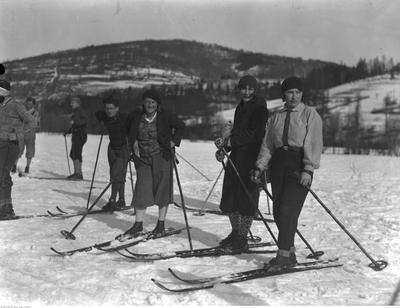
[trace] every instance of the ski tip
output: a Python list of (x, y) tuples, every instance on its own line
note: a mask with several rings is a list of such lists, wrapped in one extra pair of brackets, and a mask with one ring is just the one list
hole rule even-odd
[(58, 255), (63, 256), (64, 256), (66, 255), (52, 247), (50, 247), (51, 250)]

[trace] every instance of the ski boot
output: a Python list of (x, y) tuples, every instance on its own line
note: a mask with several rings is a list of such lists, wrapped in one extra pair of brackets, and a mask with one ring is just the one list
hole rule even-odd
[(140, 234), (143, 230), (143, 222), (135, 222), (133, 226), (125, 232), (123, 234), (122, 238), (133, 238), (139, 236)]
[(116, 210), (116, 204), (115, 200), (110, 199), (105, 206), (102, 207), (102, 210), (108, 212), (114, 212), (112, 211)]
[(75, 173), (72, 174), (66, 177), (66, 179), (71, 180), (75, 177)]
[(236, 230), (232, 230), (232, 232), (225, 238), (219, 242), (219, 246), (223, 247), (228, 245), (232, 243), (233, 239), (237, 236), (237, 232)]
[(272, 258), (268, 263), (264, 264), (264, 268), (267, 269), (277, 269), (290, 267), (295, 266), (296, 262), (293, 257), (290, 253), (289, 251), (279, 249), (277, 253), (276, 257)]
[(247, 235), (242, 235), (236, 234), (238, 235), (234, 236), (231, 242), (223, 247), (225, 251), (229, 252), (233, 254), (239, 254), (247, 250), (248, 250), (248, 244)]
[(158, 220), (157, 223), (156, 227), (152, 230), (152, 235), (153, 233), (154, 237), (160, 237), (164, 235), (165, 233), (165, 228), (164, 221), (162, 221)]
[(117, 210), (118, 209), (120, 210), (125, 208), (126, 206), (125, 200), (124, 199), (120, 199), (116, 202), (115, 206)]
[(14, 164), (11, 170), (11, 173), (16, 173), (17, 170), (17, 166), (15, 165)]
[(71, 179), (76, 180), (83, 180), (83, 176), (82, 173), (75, 173), (73, 178)]
[(0, 212), (0, 219), (10, 219), (16, 216), (14, 211), (13, 208), (12, 204), (6, 204), (5, 206), (4, 204)]
[(26, 166), (24, 172), (27, 174), (29, 174), (29, 166)]

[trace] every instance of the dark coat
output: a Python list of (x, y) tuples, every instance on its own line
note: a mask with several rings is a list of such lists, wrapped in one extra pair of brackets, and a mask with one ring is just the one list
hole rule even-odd
[(112, 118), (108, 117), (105, 111), (101, 110), (95, 112), (95, 116), (99, 121), (104, 123), (109, 135), (110, 147), (113, 148), (120, 148), (124, 145), (126, 145), (127, 139), (126, 139), (129, 127), (128, 126), (128, 115), (123, 113), (118, 112), (116, 116)]
[[(159, 106), (157, 113), (156, 124), (157, 122), (157, 139), (162, 149), (163, 157), (168, 158), (172, 156), (171, 152), (170, 141), (174, 142), (176, 146), (179, 146), (182, 138), (185, 125), (183, 121), (179, 119), (176, 115), (165, 109)], [(128, 117), (129, 125), (130, 127), (128, 135), (129, 144), (131, 148), (132, 153), (134, 153), (133, 149), (133, 145), (137, 138), (139, 127), (140, 122), (141, 118), (144, 114), (143, 108), (139, 106), (139, 108), (133, 111)]]
[(256, 97), (248, 102), (241, 101), (235, 111), (233, 127), (230, 135), (231, 147), (230, 159), (233, 162), (253, 200), (250, 200), (247, 194), (243, 188), (230, 162), (227, 163), (227, 167), (225, 173), (220, 207), (222, 212), (227, 213), (239, 212), (242, 216), (251, 216), (255, 215), (257, 208), (259, 196), (259, 191), (257, 185), (251, 181), (250, 176), (251, 169), (255, 168), (255, 162), (257, 158), (265, 132), (266, 125), (268, 117), (268, 112), (265, 100), (259, 97)]

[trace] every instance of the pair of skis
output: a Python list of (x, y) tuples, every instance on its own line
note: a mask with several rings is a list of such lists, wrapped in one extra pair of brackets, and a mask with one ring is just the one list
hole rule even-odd
[[(96, 210), (93, 210), (88, 213), (87, 210), (78, 211), (74, 212), (67, 212), (63, 210), (57, 206), (56, 209), (57, 209), (57, 213), (48, 210), (47, 214), (43, 214), (21, 215), (17, 215), (12, 217), (4, 218), (0, 218), (0, 220), (6, 221), (7, 220), (11, 220), (26, 219), (43, 217), (52, 218), (67, 218), (85, 215), (86, 214), (98, 214), (113, 213), (111, 212), (100, 209)], [(132, 206), (128, 206), (121, 209), (114, 210), (113, 212), (125, 211), (127, 210), (134, 209), (134, 207)]]
[[(173, 229), (175, 228), (168, 228), (164, 234), (160, 236), (155, 235), (150, 231), (140, 233), (137, 237), (128, 237), (123, 235), (117, 239), (115, 239), (75, 249), (63, 251), (58, 250), (52, 247), (50, 249), (57, 254), (61, 256), (71, 256), (77, 253), (83, 252), (87, 252), (91, 251), (95, 249), (104, 250), (107, 246), (107, 251), (115, 251), (133, 246), (143, 242), (173, 235), (181, 232), (187, 228)], [(127, 243), (120, 244), (124, 242)]]
[[(275, 244), (268, 242), (265, 243), (251, 243), (248, 245), (248, 249), (239, 251), (234, 251), (218, 246), (207, 248), (196, 249), (190, 250), (184, 250), (168, 252), (154, 253), (143, 254), (139, 253), (134, 253), (128, 249), (124, 249), (122, 253), (121, 249), (117, 251), (119, 254), (131, 260), (136, 261), (151, 261), (164, 260), (174, 258), (180, 258), (203, 257), (217, 257), (227, 255), (235, 255), (244, 253), (247, 254), (257, 254), (276, 253), (278, 250), (257, 250), (253, 248), (272, 246)], [(109, 249), (105, 249), (101, 248), (101, 250), (110, 251)]]
[(292, 273), (338, 267), (342, 266), (344, 264), (339, 263), (337, 259), (331, 259), (327, 260), (323, 260), (300, 263), (298, 263), (293, 266), (283, 266), (279, 267), (275, 266), (265, 266), (264, 268), (260, 268), (217, 276), (211, 277), (191, 279), (192, 278), (183, 278), (184, 273), (180, 273), (170, 268), (168, 270), (171, 275), (178, 280), (178, 282), (181, 286), (176, 287), (177, 283), (173, 283), (175, 287), (168, 286), (167, 284), (153, 278), (152, 281), (155, 285), (166, 291), (173, 292), (186, 292), (213, 288), (218, 285), (223, 284), (230, 284), (254, 279), (274, 276)]

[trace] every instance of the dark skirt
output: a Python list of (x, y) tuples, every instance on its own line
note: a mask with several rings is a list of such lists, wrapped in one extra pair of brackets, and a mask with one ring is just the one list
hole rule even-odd
[(173, 202), (173, 176), (172, 161), (163, 157), (162, 153), (159, 153), (144, 159), (135, 158), (135, 165), (137, 178), (135, 188), (134, 204), (136, 209), (144, 209), (155, 204), (160, 207), (164, 207)]
[(251, 181), (250, 172), (254, 167), (256, 156), (246, 151), (232, 151), (230, 158), (234, 164), (247, 190), (251, 196), (251, 198), (249, 197), (239, 180), (239, 179), (230, 162), (228, 160), (226, 167), (223, 184), (222, 195), (220, 204), (220, 208), (222, 212), (227, 214), (237, 212), (243, 216), (254, 216), (256, 213), (258, 208), (259, 194), (259, 190), (257, 185)]

